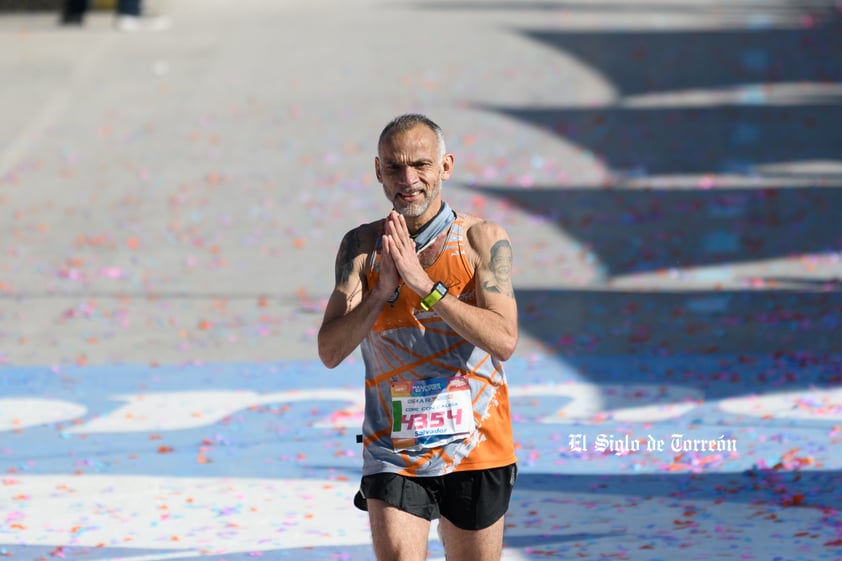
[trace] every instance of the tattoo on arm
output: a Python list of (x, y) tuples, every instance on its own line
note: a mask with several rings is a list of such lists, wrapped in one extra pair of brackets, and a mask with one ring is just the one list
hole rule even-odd
[(484, 288), (488, 291), (503, 294), (513, 298), (514, 294), (511, 280), (512, 260), (513, 253), (511, 245), (508, 240), (502, 239), (493, 244), (490, 251), (489, 258), (489, 268), (493, 275), (493, 281), (488, 281), (484, 283)]
[(347, 283), (354, 269), (354, 258), (358, 255), (360, 248), (359, 232), (355, 229), (347, 233), (342, 241), (337, 255), (335, 269), (335, 281), (337, 285)]

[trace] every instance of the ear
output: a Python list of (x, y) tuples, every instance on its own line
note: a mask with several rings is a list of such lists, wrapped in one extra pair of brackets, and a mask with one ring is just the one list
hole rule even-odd
[(444, 180), (448, 179), (452, 173), (454, 165), (454, 156), (452, 153), (448, 153), (443, 156), (442, 161), (442, 173), (441, 177), (443, 181)]
[(378, 182), (382, 184), (382, 180), (380, 162), (378, 155), (375, 158), (375, 172)]

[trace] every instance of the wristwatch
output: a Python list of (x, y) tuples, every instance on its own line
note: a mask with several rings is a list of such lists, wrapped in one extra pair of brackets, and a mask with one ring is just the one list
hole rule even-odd
[(448, 293), (448, 289), (441, 281), (436, 282), (431, 292), (421, 300), (420, 304), (422, 309), (426, 311), (430, 310), (432, 307)]

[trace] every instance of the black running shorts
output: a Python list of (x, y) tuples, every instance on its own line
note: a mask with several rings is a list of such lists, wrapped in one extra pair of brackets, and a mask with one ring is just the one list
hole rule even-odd
[(379, 499), (404, 511), (428, 520), (444, 517), (460, 529), (469, 530), (479, 530), (492, 525), (507, 512), (517, 474), (516, 463), (505, 467), (483, 470), (456, 472), (442, 476), (428, 477), (409, 477), (391, 473), (384, 473), (369, 475), (362, 478), (360, 489), (354, 499), (354, 504), (362, 510), (367, 510), (366, 499)]

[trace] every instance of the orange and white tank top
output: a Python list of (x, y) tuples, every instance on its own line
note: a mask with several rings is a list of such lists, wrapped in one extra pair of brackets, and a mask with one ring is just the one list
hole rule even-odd
[[(360, 345), (365, 365), (365, 418), (363, 428), (363, 476), (384, 471), (413, 476), (437, 476), (452, 472), (502, 467), (516, 462), (506, 378), (502, 363), (483, 350), (466, 341), (446, 324), (436, 313), (435, 307), (425, 312), (420, 306), (421, 297), (404, 286), (396, 302), (385, 305), (369, 333)], [(475, 428), (462, 438), (437, 447), (417, 450), (395, 449), (392, 438), (393, 412), (392, 383), (464, 376), (469, 382)], [(442, 253), (426, 271), (433, 280), (443, 282), (448, 288), (447, 298), (457, 298), (471, 305), (476, 305), (474, 270), (465, 253), (465, 216), (459, 213), (450, 228)], [(379, 276), (380, 241), (369, 257), (366, 274), (368, 286), (375, 286)]]

